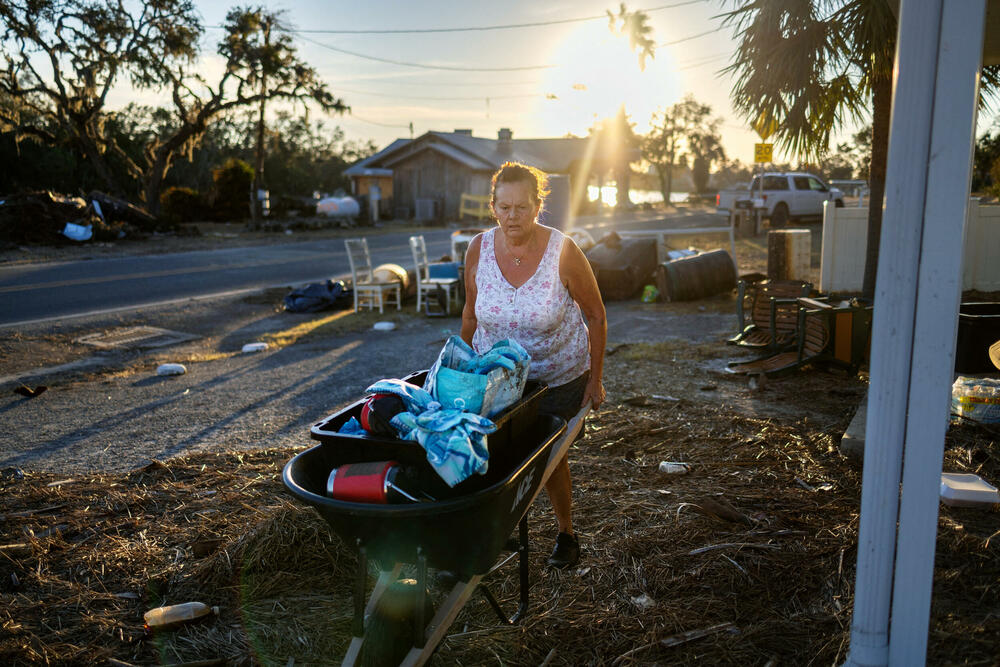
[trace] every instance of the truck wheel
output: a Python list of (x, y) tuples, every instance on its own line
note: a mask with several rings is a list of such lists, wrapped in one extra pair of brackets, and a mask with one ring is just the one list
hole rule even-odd
[(835, 207), (838, 208), (844, 208), (844, 204), (843, 200), (839, 199), (835, 200)]
[(770, 218), (770, 226), (774, 229), (781, 229), (786, 225), (789, 219), (789, 214), (787, 206), (783, 203), (776, 204), (776, 206)]

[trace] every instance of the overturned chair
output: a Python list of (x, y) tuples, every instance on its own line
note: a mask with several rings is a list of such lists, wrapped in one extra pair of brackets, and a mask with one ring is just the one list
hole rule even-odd
[[(753, 283), (740, 280), (738, 284), (737, 313), (739, 332), (726, 342), (746, 347), (776, 349), (786, 347), (795, 342), (799, 305), (797, 299), (810, 296), (812, 284), (804, 281), (794, 280), (765, 280)], [(746, 304), (749, 300), (749, 321), (748, 321)]]
[(795, 348), (750, 361), (731, 362), (725, 370), (737, 374), (773, 376), (792, 371), (809, 363), (828, 362), (855, 369), (867, 360), (867, 355), (870, 344), (871, 318), (872, 308), (853, 302), (845, 302), (835, 305), (819, 299), (801, 297), (796, 300)]

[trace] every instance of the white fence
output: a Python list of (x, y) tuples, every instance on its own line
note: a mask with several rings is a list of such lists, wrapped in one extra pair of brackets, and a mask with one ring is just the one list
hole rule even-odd
[[(867, 228), (868, 208), (839, 208), (826, 205), (824, 216), (819, 289), (823, 292), (846, 293), (858, 293), (862, 292), (867, 240)], [(970, 199), (963, 258), (962, 290), (1000, 291), (1000, 206), (980, 204), (977, 199)], [(960, 233), (960, 225), (956, 221), (955, 232)]]

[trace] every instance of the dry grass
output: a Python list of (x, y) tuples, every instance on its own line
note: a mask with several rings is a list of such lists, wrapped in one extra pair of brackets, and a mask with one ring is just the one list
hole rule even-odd
[[(737, 413), (728, 404), (729, 386), (641, 406), (606, 405), (590, 419), (587, 436), (571, 450), (576, 522), (585, 553), (579, 567), (569, 573), (546, 570), (543, 562), (555, 533), (550, 509), (544, 497), (531, 509), (531, 607), (520, 626), (500, 626), (490, 608), (477, 596), (465, 606), (433, 660), (440, 665), (558, 665), (659, 664), (840, 664), (848, 645), (861, 474), (836, 448), (863, 385), (855, 376), (811, 372), (770, 384), (759, 400), (800, 406), (783, 417)], [(88, 476), (61, 484), (53, 474), (4, 475), (0, 545), (25, 544), (0, 550), (0, 662), (7, 664), (95, 664), (111, 658), (137, 665), (219, 659), (228, 664), (327, 664), (338, 662), (349, 639), (354, 555), (313, 511), (292, 500), (280, 482), (280, 470), (294, 450), (212, 453), (155, 464), (130, 474)], [(994, 665), (1000, 650), (1000, 535), (996, 535), (997, 512), (941, 507), (928, 663)], [(993, 429), (962, 425), (949, 431), (945, 468), (1000, 480), (1000, 454)], [(221, 616), (147, 639), (142, 632), (142, 613), (153, 606), (197, 599), (221, 607)], [(632, 346), (608, 358), (609, 383), (618, 382), (640, 361), (671, 353), (674, 342), (645, 348)], [(516, 568), (508, 566), (489, 578), (491, 588), (511, 612), (517, 600)], [(690, 462), (688, 475), (666, 475), (657, 469), (661, 460)], [(708, 633), (684, 642), (681, 633), (699, 630)]]

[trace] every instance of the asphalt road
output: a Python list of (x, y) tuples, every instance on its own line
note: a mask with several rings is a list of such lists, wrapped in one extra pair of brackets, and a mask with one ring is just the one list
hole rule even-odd
[[(165, 303), (178, 300), (349, 277), (350, 272), (342, 237), (300, 243), (296, 242), (218, 250), (40, 264), (22, 264), (0, 267), (0, 326), (9, 327), (27, 323)], [(580, 220), (579, 227), (590, 230), (596, 238), (612, 229), (644, 229), (690, 227), (718, 224), (719, 219), (711, 212), (698, 211), (670, 214), (638, 213), (627, 219), (600, 217)], [(408, 268), (413, 264), (408, 241), (411, 231), (368, 236), (368, 242), (374, 264), (395, 263)], [(424, 230), (429, 256), (434, 257), (450, 252), (450, 230)]]
[[(105, 310), (126, 308), (223, 293), (318, 281), (323, 279), (349, 277), (350, 271), (342, 237), (301, 243), (284, 243), (228, 249), (54, 263), (14, 265), (0, 268), (0, 325), (85, 314)], [(407, 233), (370, 236), (368, 240), (373, 262), (412, 265)], [(450, 233), (444, 229), (424, 233), (430, 257), (449, 252)]]

